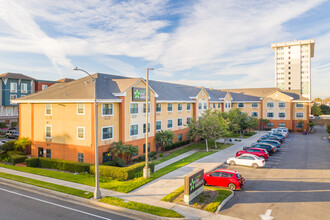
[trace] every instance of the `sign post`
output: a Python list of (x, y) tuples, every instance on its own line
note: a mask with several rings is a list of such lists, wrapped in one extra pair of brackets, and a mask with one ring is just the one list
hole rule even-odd
[(184, 177), (184, 200), (185, 204), (189, 205), (192, 200), (204, 191), (204, 169), (199, 169), (193, 171)]

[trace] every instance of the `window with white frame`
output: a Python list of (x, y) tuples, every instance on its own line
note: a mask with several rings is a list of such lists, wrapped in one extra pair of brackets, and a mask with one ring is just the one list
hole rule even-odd
[(286, 124), (284, 123), (279, 123), (278, 126), (281, 127), (286, 127)]
[(238, 108), (244, 108), (244, 103), (238, 103)]
[(299, 108), (303, 108), (304, 107), (303, 103), (296, 103), (296, 107)]
[(274, 127), (274, 123), (272, 122), (270, 122), (265, 125), (268, 127)]
[(182, 125), (182, 118), (178, 118), (177, 123), (178, 121), (178, 127), (181, 127)]
[[(146, 113), (146, 103), (143, 103), (143, 113)], [(148, 103), (148, 113), (150, 113), (150, 103)]]
[(84, 139), (85, 135), (85, 128), (83, 127), (78, 127), (77, 130), (77, 139)]
[(213, 103), (213, 109), (217, 108), (216, 107), (216, 103)]
[(258, 117), (258, 112), (251, 112), (251, 116), (256, 117)]
[(138, 124), (133, 124), (135, 125), (130, 125), (130, 136), (133, 136), (138, 135)]
[(138, 103), (130, 103), (130, 114), (138, 114)]
[(286, 106), (286, 103), (284, 102), (279, 102), (278, 105), (278, 107), (283, 108), (287, 107)]
[(156, 129), (157, 131), (161, 130), (161, 121), (159, 120), (160, 121), (156, 121)]
[(45, 137), (48, 138), (52, 138), (52, 126), (50, 125), (46, 125), (45, 130), (46, 130)]
[[(146, 125), (144, 122), (143, 127), (143, 134), (147, 133), (146, 132)], [(150, 123), (148, 123), (148, 133), (150, 133)]]
[(172, 119), (168, 119), (167, 122), (167, 128), (172, 128), (173, 126), (173, 120)]
[(10, 83), (10, 92), (12, 93), (16, 93), (17, 91), (17, 83)]
[(86, 112), (84, 111), (85, 109), (85, 105), (82, 103), (78, 103), (77, 106), (77, 113), (78, 115), (82, 115)]
[(13, 104), (11, 102), (12, 100), (17, 99), (17, 95), (10, 95), (10, 104)]
[(182, 111), (182, 103), (178, 103), (178, 111)]
[(113, 104), (111, 103), (103, 103), (102, 106), (102, 116), (109, 116), (113, 115)]
[(258, 103), (257, 102), (253, 102), (252, 104), (251, 102), (251, 107), (253, 108), (257, 108), (258, 107)]
[(274, 117), (274, 113), (272, 112), (267, 112), (267, 117), (269, 118), (273, 118)]
[(204, 109), (207, 109), (207, 103), (203, 103)]
[(105, 127), (102, 127), (102, 140), (106, 140), (113, 139), (113, 126), (109, 126)]
[(157, 103), (156, 106), (156, 112), (161, 112), (161, 103)]
[(52, 105), (50, 104), (46, 104), (45, 107), (45, 115), (52, 115)]
[(82, 162), (83, 164), (84, 160), (84, 154), (82, 153), (78, 153), (78, 162)]
[(273, 108), (274, 107), (274, 103), (272, 102), (267, 102), (267, 108)]
[(27, 93), (27, 83), (21, 83), (21, 93)]
[(218, 109), (220, 109), (221, 105), (222, 104), (218, 103)]
[(13, 107), (6, 107), (6, 116), (12, 116), (13, 114)]
[(48, 88), (48, 85), (42, 85), (42, 90), (46, 90), (44, 89)]
[(173, 110), (173, 104), (172, 103), (168, 103), (167, 106), (167, 110), (168, 112), (172, 112)]
[(187, 107), (186, 105), (187, 109), (187, 111), (190, 111), (191, 109), (191, 103), (187, 103)]
[(200, 110), (202, 110), (202, 103), (198, 103), (199, 109)]
[(287, 115), (283, 112), (279, 112), (278, 115), (279, 118), (285, 118), (286, 116)]
[(304, 118), (304, 113), (300, 112), (296, 112), (296, 118)]

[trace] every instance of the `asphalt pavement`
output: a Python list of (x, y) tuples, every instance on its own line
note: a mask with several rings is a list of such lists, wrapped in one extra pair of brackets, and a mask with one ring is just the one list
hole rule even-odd
[(330, 144), (322, 138), (327, 135), (324, 127), (316, 127), (313, 134), (303, 135), (299, 133), (291, 134), (281, 146), (281, 151), (270, 157), (266, 163), (266, 167), (255, 169), (247, 167), (231, 166), (226, 165), (227, 168), (239, 171), (247, 180), (244, 190), (240, 191), (236, 191), (235, 195), (224, 207), (220, 213), (225, 215), (247, 219), (261, 219), (261, 215), (271, 216), (275, 219), (330, 219)]

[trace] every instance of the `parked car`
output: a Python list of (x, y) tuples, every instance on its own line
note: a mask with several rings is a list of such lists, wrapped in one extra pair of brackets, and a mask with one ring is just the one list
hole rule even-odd
[(277, 133), (275, 133), (271, 134), (271, 135), (279, 137), (282, 141), (282, 143), (285, 139), (285, 136), (281, 134)]
[(252, 154), (261, 158), (263, 158), (267, 160), (269, 158), (269, 154), (268, 153), (265, 149), (259, 148), (250, 148), (246, 150), (239, 151), (236, 153), (236, 157), (237, 157), (243, 154)]
[(261, 143), (267, 143), (272, 145), (276, 147), (277, 150), (280, 150), (280, 146), (281, 146), (280, 142), (275, 140), (266, 139), (264, 140), (259, 140), (256, 142)]
[(6, 137), (9, 138), (16, 138), (14, 139), (18, 138), (19, 134), (20, 133), (16, 130), (8, 130), (6, 133)]
[(286, 128), (282, 129), (284, 128), (274, 128), (272, 129), (267, 133), (272, 134), (281, 134), (285, 137), (287, 137), (289, 133), (287, 129)]
[(283, 141), (282, 139), (274, 135), (268, 134), (269, 135), (265, 135), (260, 138), (262, 140), (268, 139), (280, 141), (281, 144)]
[(1, 140), (0, 142), (0, 146), (7, 142), (7, 140)]
[(220, 169), (204, 174), (204, 180), (206, 185), (210, 185), (223, 187), (227, 187), (232, 190), (240, 189), (244, 186), (245, 182), (245, 180), (243, 176), (237, 171), (230, 170), (224, 169)]
[(250, 147), (245, 146), (244, 148), (243, 146), (243, 150), (246, 150), (252, 148), (259, 148), (264, 149), (269, 153), (267, 154), (271, 155), (276, 152), (276, 148), (272, 145), (265, 143), (260, 143), (260, 145), (257, 141), (257, 143), (252, 143)]
[(237, 157), (228, 158), (227, 161), (227, 163), (233, 166), (236, 165), (251, 166), (254, 168), (263, 167), (265, 164), (265, 159), (262, 159), (252, 154), (243, 154)]

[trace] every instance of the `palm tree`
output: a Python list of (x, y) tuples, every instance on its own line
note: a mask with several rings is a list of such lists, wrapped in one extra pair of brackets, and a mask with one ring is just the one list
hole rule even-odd
[(127, 153), (127, 145), (125, 145), (121, 142), (123, 141), (118, 141), (120, 142), (114, 142), (112, 146), (109, 147), (109, 151), (112, 151), (113, 155), (117, 157), (118, 157), (122, 156), (121, 157), (126, 153)]
[(156, 137), (155, 137), (157, 142), (161, 144), (160, 145), (162, 149), (163, 152), (165, 149), (164, 147), (167, 145), (172, 144), (174, 137), (174, 136), (173, 132), (169, 131), (164, 131), (162, 130), (156, 133)]
[(22, 137), (18, 139), (15, 143), (15, 150), (22, 150), (26, 155), (26, 147), (32, 144), (32, 142), (33, 141), (29, 140), (30, 139), (26, 137)]
[(126, 153), (128, 153), (128, 162), (131, 162), (132, 158), (133, 155), (138, 153), (138, 149), (137, 148), (132, 146), (133, 145), (126, 145), (127, 149), (126, 148)]

